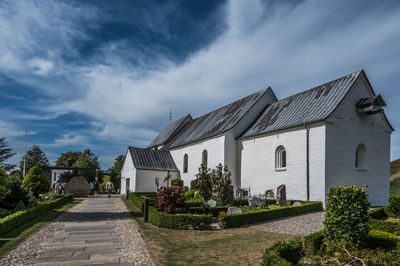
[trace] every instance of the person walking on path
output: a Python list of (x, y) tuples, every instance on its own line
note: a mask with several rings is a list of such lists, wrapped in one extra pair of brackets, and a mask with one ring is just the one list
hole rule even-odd
[(112, 197), (111, 196), (112, 191), (113, 187), (113, 185), (111, 181), (112, 180), (108, 181), (106, 184), (106, 187), (108, 195), (108, 198)]

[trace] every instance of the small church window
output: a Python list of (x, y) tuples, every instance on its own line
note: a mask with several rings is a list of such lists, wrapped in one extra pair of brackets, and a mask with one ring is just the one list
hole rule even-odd
[(183, 160), (183, 173), (187, 173), (188, 171), (188, 156), (189, 155), (185, 154)]
[(208, 155), (207, 150), (203, 150), (202, 155), (202, 165), (206, 167), (208, 166)]
[(285, 169), (286, 167), (286, 151), (284, 147), (285, 146), (280, 146), (276, 149), (275, 158), (275, 165), (276, 169)]
[(355, 166), (356, 168), (361, 169), (366, 169), (367, 154), (366, 147), (364, 144), (359, 144), (357, 147), (356, 151)]

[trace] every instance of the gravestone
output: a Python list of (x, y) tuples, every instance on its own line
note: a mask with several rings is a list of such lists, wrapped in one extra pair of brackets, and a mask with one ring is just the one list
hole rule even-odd
[(27, 195), (28, 199), (28, 202), (32, 202), (34, 196), (32, 191), (29, 191)]
[(297, 207), (298, 206), (302, 206), (302, 203), (298, 202), (294, 202), (292, 206)]
[(207, 204), (211, 207), (216, 207), (217, 206), (217, 202), (215, 200), (209, 199), (211, 200), (208, 200)]
[(260, 198), (256, 197), (252, 197), (252, 198), (248, 200), (249, 204), (249, 206), (253, 207), (257, 207), (261, 206), (262, 200)]
[(277, 192), (277, 197), (276, 204), (279, 206), (286, 206), (286, 188), (284, 184), (283, 184), (279, 186), (278, 185)]
[(227, 215), (236, 214), (242, 214), (242, 209), (234, 207), (229, 207), (227, 210)]
[(87, 197), (89, 194), (91, 190), (89, 185), (85, 178), (81, 176), (75, 176), (70, 179), (66, 186), (65, 191), (66, 194), (73, 194), (75, 198), (76, 197)]
[(227, 198), (226, 200), (228, 204), (233, 204), (234, 200), (233, 186), (232, 188), (229, 193), (228, 192)]

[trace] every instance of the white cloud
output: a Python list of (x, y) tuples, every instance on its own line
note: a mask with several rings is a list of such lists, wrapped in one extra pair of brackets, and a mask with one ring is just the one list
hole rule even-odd
[(56, 147), (75, 146), (87, 147), (91, 145), (87, 143), (90, 141), (89, 140), (88, 136), (79, 135), (75, 134), (63, 134), (61, 138), (58, 138), (54, 139), (54, 143), (48, 144), (44, 144), (41, 146), (50, 147)]
[(33, 58), (28, 61), (27, 64), (30, 67), (34, 73), (40, 75), (44, 76), (48, 74), (54, 67), (54, 65), (51, 61), (39, 58)]

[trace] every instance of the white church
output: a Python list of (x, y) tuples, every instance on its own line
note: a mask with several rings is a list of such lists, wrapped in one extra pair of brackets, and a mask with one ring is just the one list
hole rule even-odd
[(250, 188), (251, 194), (264, 193), (266, 189), (275, 189), (285, 183), (288, 199), (319, 201), (325, 202), (330, 187), (341, 185), (368, 185), (367, 193), (372, 206), (386, 205), (389, 195), (390, 173), (390, 139), (393, 129), (386, 117), (383, 108), (386, 104), (380, 95), (376, 95), (364, 71), (359, 71), (280, 100), (275, 95), (271, 88), (262, 90), (194, 119), (190, 115), (180, 118), (169, 125), (145, 148), (128, 147), (121, 175), (121, 193), (126, 193), (128, 183), (129, 191), (144, 192), (156, 191), (158, 187), (165, 185), (164, 179), (169, 173), (173, 178), (180, 177), (186, 186), (190, 186), (190, 181), (195, 179), (201, 163), (212, 169), (220, 163), (227, 166), (232, 174), (232, 181), (235, 188)]

